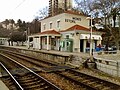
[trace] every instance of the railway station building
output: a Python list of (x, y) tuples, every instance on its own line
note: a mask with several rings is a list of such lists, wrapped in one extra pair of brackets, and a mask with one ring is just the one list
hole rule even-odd
[[(80, 13), (71, 11), (71, 9), (60, 14), (54, 16), (48, 17), (40, 21), (41, 23), (41, 31), (42, 32), (31, 35), (28, 36), (28, 48), (33, 47), (31, 48), (37, 49), (54, 50), (62, 51), (73, 52), (85, 52), (89, 51), (90, 45), (90, 25), (89, 27), (90, 20), (86, 20), (87, 16), (85, 16)], [(93, 49), (100, 44), (101, 44), (102, 39), (101, 35), (103, 34), (101, 33), (93, 30), (92, 33), (92, 37)]]

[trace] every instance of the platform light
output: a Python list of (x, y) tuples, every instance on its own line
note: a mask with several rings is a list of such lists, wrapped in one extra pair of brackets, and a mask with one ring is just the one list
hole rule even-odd
[(91, 20), (91, 24), (90, 22), (91, 25), (90, 30), (90, 60), (92, 60), (92, 18), (93, 20), (92, 16), (91, 14), (91, 16), (86, 18), (87, 20)]

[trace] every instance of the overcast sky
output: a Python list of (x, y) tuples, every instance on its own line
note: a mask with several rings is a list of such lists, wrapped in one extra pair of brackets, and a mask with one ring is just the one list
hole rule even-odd
[(31, 21), (36, 17), (34, 16), (38, 14), (35, 14), (41, 9), (47, 6), (48, 6), (49, 0), (0, 0), (0, 22), (4, 21), (6, 19), (14, 19), (16, 22), (19, 18), (20, 19), (23, 21), (27, 21), (25, 22), (29, 21)]

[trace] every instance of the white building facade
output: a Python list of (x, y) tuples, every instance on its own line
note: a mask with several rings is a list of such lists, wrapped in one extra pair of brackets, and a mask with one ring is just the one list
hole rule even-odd
[[(63, 51), (74, 52), (86, 52), (88, 51), (90, 47), (90, 43), (89, 41), (90, 37), (89, 20), (86, 19), (87, 17), (78, 13), (74, 13), (71, 11), (66, 11), (66, 12), (55, 16), (44, 19), (40, 21), (41, 23), (41, 32), (37, 34), (29, 36), (28, 37), (28, 47), (30, 47), (30, 43), (32, 43), (32, 48), (38, 49), (55, 50)], [(101, 44), (102, 37), (100, 32), (93, 31), (92, 39), (93, 47), (94, 50), (97, 45)]]

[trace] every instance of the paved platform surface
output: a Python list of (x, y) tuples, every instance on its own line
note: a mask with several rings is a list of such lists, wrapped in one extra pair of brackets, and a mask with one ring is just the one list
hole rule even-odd
[[(29, 50), (33, 50), (38, 51), (47, 52), (56, 54), (65, 55), (76, 55), (77, 56), (89, 58), (89, 56), (90, 58), (89, 53), (77, 52), (68, 52), (58, 51), (52, 50), (46, 51), (48, 50), (42, 50), (34, 49), (30, 48)], [(101, 58), (111, 60), (116, 60), (120, 61), (120, 51), (117, 51), (117, 54), (110, 54), (98, 55), (94, 54), (96, 55), (92, 55), (99, 58)], [(6, 46), (7, 47), (20, 48), (25, 49), (29, 49), (25, 46)], [(2, 45), (4, 46), (6, 45)]]
[(14, 47), (12, 48), (18, 48), (31, 50), (39, 51), (51, 53), (63, 55), (75, 55), (85, 57), (89, 57), (89, 53), (77, 52), (69, 52), (61, 51), (49, 50), (50, 51), (46, 50), (42, 50), (36, 49), (31, 48), (29, 49), (25, 46), (9, 46), (1, 45), (7, 47), (12, 47), (10, 48)]
[[(0, 90), (9, 90), (7, 86), (3, 83), (1, 79), (0, 80)], [(1, 74), (0, 72), (0, 76), (1, 78)]]
[(7, 86), (0, 80), (0, 90), (9, 90)]
[[(46, 52), (52, 53), (55, 54), (66, 55), (70, 56), (69, 55), (81, 56), (79, 57), (89, 58), (90, 57), (89, 53), (77, 52), (65, 52), (61, 51), (49, 50), (50, 51), (44, 50), (35, 49), (31, 48), (29, 49), (25, 46), (5, 46), (7, 47), (19, 48), (24, 49), (32, 50)], [(92, 56), (99, 58), (101, 58), (111, 60), (115, 60), (120, 61), (120, 49), (118, 52), (117, 50), (117, 54), (107, 54), (99, 55), (95, 54)], [(2, 45), (4, 46), (6, 45)]]

